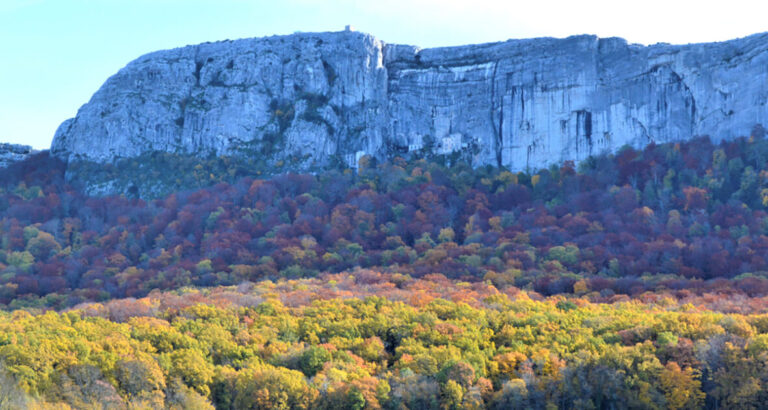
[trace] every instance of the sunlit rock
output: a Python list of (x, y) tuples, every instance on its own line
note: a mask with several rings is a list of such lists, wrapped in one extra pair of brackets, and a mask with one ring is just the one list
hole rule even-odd
[(662, 44), (650, 46), (632, 45), (619, 38), (602, 39), (585, 35), (562, 39), (542, 38), (457, 47), (422, 49), (412, 46), (386, 44), (369, 35), (350, 30), (336, 33), (309, 33), (211, 43), (152, 53), (133, 61), (109, 79), (73, 119), (65, 121), (56, 133), (51, 151), (62, 158), (100, 162), (156, 151), (198, 155), (262, 155), (269, 161), (291, 162), (297, 169), (351, 162), (365, 153), (382, 159), (428, 149), (439, 156), (460, 152), (475, 165), (501, 165), (513, 170), (536, 169), (567, 160), (581, 161), (591, 155), (616, 150), (626, 144), (640, 148), (646, 144), (685, 140), (702, 134), (724, 139), (750, 134), (757, 124), (768, 124), (768, 33), (726, 42), (677, 46)]

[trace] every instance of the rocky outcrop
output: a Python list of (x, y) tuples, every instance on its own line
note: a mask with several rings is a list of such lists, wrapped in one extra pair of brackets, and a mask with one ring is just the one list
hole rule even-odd
[(722, 43), (639, 46), (614, 37), (605, 39), (585, 35), (561, 39), (546, 38), (433, 49), (383, 43), (370, 35), (353, 32), (311, 33), (211, 43), (152, 53), (133, 61), (108, 80), (74, 118), (64, 122), (55, 134), (52, 151), (65, 159), (104, 162), (154, 151), (204, 155), (233, 155), (262, 156), (268, 161), (290, 162), (300, 169), (330, 165), (341, 161), (353, 166), (364, 153), (383, 158), (417, 152), (465, 155), (475, 165), (502, 165), (514, 170), (543, 167), (566, 160), (578, 160), (628, 144), (636, 147), (706, 135), (717, 139), (748, 135), (757, 124), (768, 124), (768, 33)]
[(5, 168), (13, 163), (21, 161), (25, 159), (36, 152), (32, 147), (23, 145), (0, 143), (0, 168)]

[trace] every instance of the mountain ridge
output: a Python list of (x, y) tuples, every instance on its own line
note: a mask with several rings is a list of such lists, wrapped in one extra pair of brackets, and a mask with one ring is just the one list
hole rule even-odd
[(197, 155), (260, 156), (268, 166), (287, 163), (298, 172), (340, 164), (355, 167), (363, 155), (386, 159), (396, 156), (437, 155), (466, 160), (474, 166), (493, 165), (516, 170), (535, 169), (570, 160), (577, 161), (627, 145), (639, 148), (649, 143), (684, 141), (703, 134), (724, 139), (764, 132), (761, 124), (768, 123), (768, 73), (761, 69), (768, 60), (768, 34), (764, 33), (724, 42), (681, 45), (658, 44), (649, 46), (627, 43), (624, 39), (581, 35), (563, 39), (539, 38), (460, 46), (431, 48), (386, 43), (369, 34), (348, 31), (286, 35), (209, 43), (153, 52), (134, 60), (110, 78), (79, 111), (75, 118), (65, 121), (56, 132), (51, 151), (63, 159), (104, 163), (157, 151)]

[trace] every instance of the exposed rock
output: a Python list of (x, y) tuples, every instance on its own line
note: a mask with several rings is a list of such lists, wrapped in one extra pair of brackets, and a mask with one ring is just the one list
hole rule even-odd
[(15, 162), (21, 161), (25, 159), (36, 152), (32, 147), (23, 145), (3, 143), (0, 143), (0, 168), (5, 168)]
[(545, 38), (423, 50), (412, 46), (386, 44), (367, 34), (348, 31), (333, 33), (310, 33), (211, 43), (152, 53), (133, 61), (108, 80), (76, 116), (60, 125), (51, 150), (62, 158), (103, 162), (153, 151), (202, 155), (263, 155), (269, 161), (291, 161), (299, 170), (343, 161), (353, 166), (363, 153), (385, 158), (426, 148), (435, 154), (464, 153), (476, 165), (502, 165), (514, 170), (543, 167), (566, 160), (578, 160), (628, 144), (636, 147), (709, 135), (717, 139), (748, 135), (757, 124), (768, 124), (768, 33), (726, 42), (678, 46), (663, 44), (648, 46), (632, 45), (619, 38), (602, 39), (588, 35), (559, 39)]

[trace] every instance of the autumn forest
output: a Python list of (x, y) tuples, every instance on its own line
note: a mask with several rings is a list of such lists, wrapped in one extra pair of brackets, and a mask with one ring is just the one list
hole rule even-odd
[(490, 167), (474, 169), (460, 160), (400, 158), (384, 163), (363, 156), (358, 168), (305, 174), (251, 175), (218, 157), (190, 165), (190, 158), (163, 157), (163, 166), (186, 176), (174, 192), (158, 195), (87, 196), (62, 163), (45, 151), (0, 172), (0, 408), (35, 408), (400, 409), (481, 409), (762, 408), (768, 401), (768, 139), (759, 135), (716, 144), (706, 137), (678, 144), (654, 144), (533, 172), (516, 172)]

